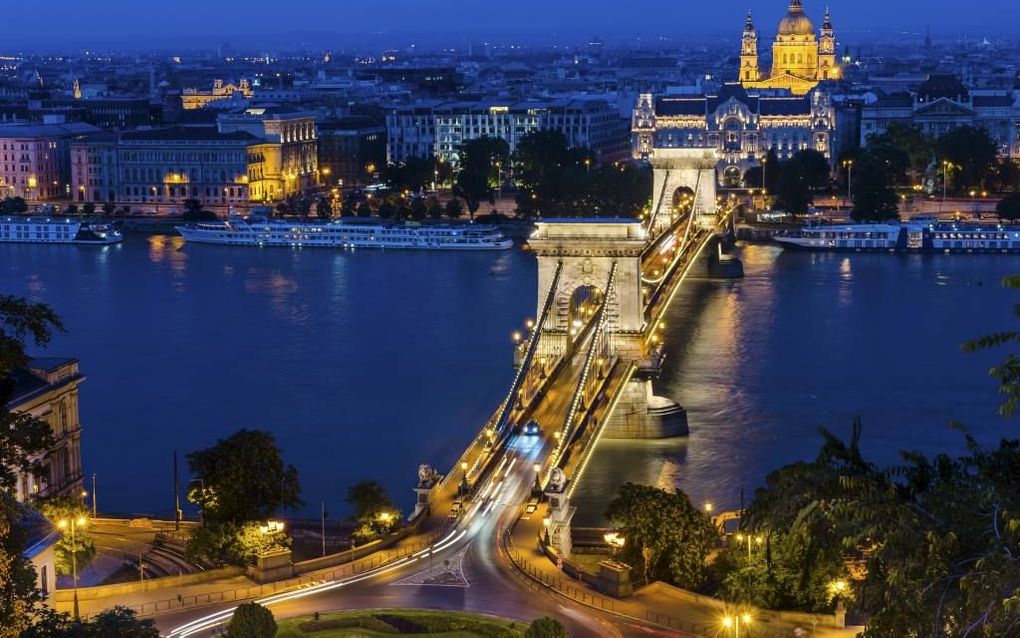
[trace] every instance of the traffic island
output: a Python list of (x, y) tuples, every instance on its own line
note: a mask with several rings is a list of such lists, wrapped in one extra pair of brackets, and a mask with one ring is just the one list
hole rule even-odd
[(279, 620), (277, 638), (349, 638), (354, 637), (396, 635), (421, 637), (439, 635), (463, 638), (483, 637), (488, 638), (521, 638), (529, 624), (487, 615), (439, 610), (379, 609), (329, 613)]

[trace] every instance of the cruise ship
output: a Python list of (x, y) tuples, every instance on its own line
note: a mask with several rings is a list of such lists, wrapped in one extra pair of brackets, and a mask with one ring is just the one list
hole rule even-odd
[(794, 232), (776, 234), (773, 240), (788, 249), (817, 251), (934, 253), (1020, 253), (1020, 227), (971, 223), (938, 222), (933, 220), (914, 220), (904, 223), (827, 225), (809, 226)]
[(0, 243), (36, 243), (106, 245), (118, 243), (123, 240), (122, 233), (110, 224), (66, 219), (58, 219), (46, 217), (8, 217), (0, 217)]
[(228, 245), (305, 247), (449, 250), (504, 250), (512, 247), (512, 242), (493, 226), (404, 223), (349, 220), (321, 223), (300, 223), (254, 218), (243, 219), (233, 218), (226, 221), (190, 224), (177, 227), (177, 231), (188, 242)]

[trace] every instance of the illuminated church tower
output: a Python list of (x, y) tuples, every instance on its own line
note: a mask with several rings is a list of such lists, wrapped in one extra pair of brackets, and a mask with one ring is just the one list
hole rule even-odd
[(742, 39), (742, 46), (740, 68), (740, 78), (742, 82), (759, 80), (760, 76), (758, 52), (758, 36), (754, 26), (751, 11), (748, 11)]
[[(841, 74), (835, 55), (835, 32), (827, 9), (819, 40), (812, 22), (806, 14), (801, 0), (790, 0), (787, 14), (780, 22), (775, 40), (772, 47), (772, 62), (770, 74), (766, 77), (760, 72), (757, 60), (757, 35), (749, 16), (744, 29), (741, 57), (740, 82), (747, 88), (774, 89), (786, 89), (797, 95), (806, 94), (820, 82), (839, 78)], [(749, 73), (750, 68), (757, 70), (756, 74)]]
[(829, 9), (826, 8), (823, 24), (821, 31), (818, 53), (818, 80), (838, 79), (841, 74), (840, 68), (836, 60), (836, 42), (834, 30), (831, 20)]

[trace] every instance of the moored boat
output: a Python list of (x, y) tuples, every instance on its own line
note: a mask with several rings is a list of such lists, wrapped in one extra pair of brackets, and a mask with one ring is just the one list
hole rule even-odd
[(817, 225), (808, 226), (796, 231), (777, 234), (772, 237), (775, 242), (788, 249), (829, 252), (895, 252), (918, 253), (1020, 253), (1020, 227), (970, 223), (938, 222), (923, 220), (914, 220), (904, 223)]
[(504, 250), (512, 247), (512, 242), (493, 226), (471, 225), (404, 223), (361, 220), (344, 220), (322, 223), (303, 223), (255, 218), (244, 219), (233, 217), (223, 222), (203, 222), (180, 226), (176, 229), (187, 242), (227, 245), (348, 248), (374, 248), (440, 250)]
[(0, 218), (0, 243), (30, 243), (107, 245), (117, 243), (123, 240), (121, 232), (111, 224), (99, 222), (73, 220), (69, 218), (35, 217), (14, 217), (8, 216)]

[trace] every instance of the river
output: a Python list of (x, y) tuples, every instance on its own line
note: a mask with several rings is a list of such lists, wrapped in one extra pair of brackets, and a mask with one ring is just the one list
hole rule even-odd
[[(317, 514), (320, 501), (340, 516), (346, 487), (361, 479), (377, 479), (407, 508), (419, 462), (447, 468), (502, 398), (511, 379), (511, 333), (534, 314), (536, 271), (533, 255), (517, 250), (502, 253), (354, 252), (183, 245), (179, 238), (131, 236), (112, 248), (0, 244), (0, 291), (51, 304), (68, 328), (54, 339), (47, 354), (77, 356), (88, 379), (80, 390), (85, 473), (97, 473), (100, 510), (123, 513), (166, 513), (172, 509), (172, 451), (185, 455), (243, 427), (274, 431), (287, 461), (299, 468), (306, 514)], [(742, 249), (747, 276), (740, 281), (690, 280), (666, 316), (669, 357), (655, 388), (688, 408), (692, 436), (666, 442), (602, 442), (576, 494), (579, 524), (598, 524), (606, 502), (624, 480), (685, 489), (696, 503), (732, 508), (774, 468), (789, 461), (811, 458), (820, 445), (819, 425), (846, 436), (856, 415), (864, 420), (864, 448), (877, 462), (894, 462), (900, 449), (961, 451), (963, 436), (946, 426), (951, 418), (965, 423), (983, 443), (1020, 432), (1020, 424), (998, 418), (996, 387), (986, 374), (996, 355), (961, 353), (960, 341), (1011, 325), (1010, 308), (1020, 297), (998, 287), (997, 278), (1017, 268), (1016, 256), (922, 256), (797, 254), (759, 245)]]

